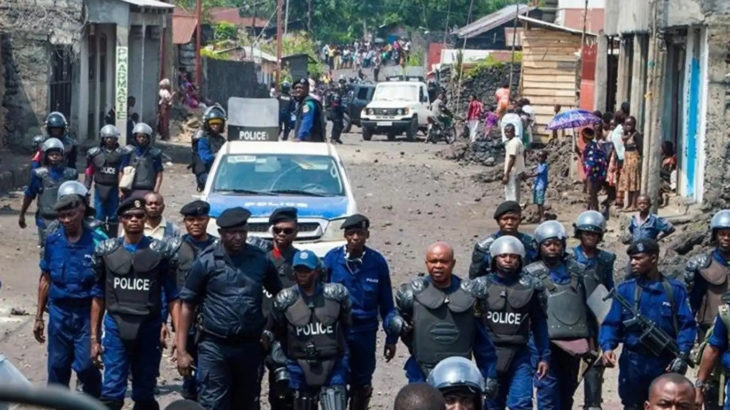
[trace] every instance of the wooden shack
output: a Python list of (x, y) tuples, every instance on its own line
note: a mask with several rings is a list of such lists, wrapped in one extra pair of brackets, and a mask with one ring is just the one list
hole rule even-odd
[[(524, 16), (518, 16), (524, 26), (522, 33), (522, 66), (520, 88), (520, 96), (529, 99), (535, 111), (536, 121), (534, 137), (536, 141), (541, 140), (545, 141), (552, 133), (545, 128), (554, 116), (554, 105), (561, 105), (563, 111), (578, 107), (581, 79), (580, 54), (582, 31), (550, 23)], [(586, 33), (586, 38), (593, 42), (596, 34)]]

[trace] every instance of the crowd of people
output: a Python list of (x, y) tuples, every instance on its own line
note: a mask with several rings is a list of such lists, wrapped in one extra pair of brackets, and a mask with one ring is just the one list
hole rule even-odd
[(384, 44), (378, 44), (368, 41), (357, 41), (347, 44), (326, 43), (322, 46), (320, 54), (321, 59), (326, 65), (335, 70), (344, 69), (376, 68), (382, 65), (402, 65), (406, 62), (411, 51), (411, 41), (406, 39), (398, 38), (391, 42)]

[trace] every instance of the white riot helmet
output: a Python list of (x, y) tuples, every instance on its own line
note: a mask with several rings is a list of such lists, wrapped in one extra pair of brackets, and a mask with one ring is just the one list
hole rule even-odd
[(56, 138), (49, 138), (45, 140), (41, 146), (41, 150), (45, 153), (46, 153), (50, 150), (58, 150), (63, 153), (64, 151), (64, 146), (61, 140), (60, 140)]
[(550, 220), (542, 223), (535, 229), (534, 236), (536, 242), (538, 246), (544, 242), (549, 239), (558, 239), (564, 241), (567, 239), (567, 234), (564, 226), (560, 223), (554, 220)]
[(120, 137), (120, 133), (119, 129), (115, 126), (111, 124), (108, 124), (101, 128), (100, 133), (100, 137), (101, 139), (108, 138), (112, 138), (117, 139)]
[(153, 131), (151, 127), (145, 123), (141, 122), (138, 122), (134, 127), (132, 133), (135, 135), (140, 133), (146, 135), (151, 139), (153, 135)]
[(64, 196), (71, 195), (77, 195), (84, 198), (88, 195), (88, 189), (81, 183), (77, 181), (66, 181), (60, 185), (57, 195), (57, 200)]
[(481, 403), (486, 383), (484, 378), (475, 363), (468, 359), (458, 356), (453, 356), (442, 360), (436, 365), (430, 373), (427, 379), (428, 384), (436, 388), (445, 394), (451, 391), (464, 391), (473, 394), (479, 398), (479, 402)]
[(604, 216), (600, 212), (593, 210), (589, 210), (581, 213), (578, 217), (575, 224), (574, 223), (575, 236), (578, 237), (580, 231), (592, 232), (600, 234), (602, 236), (605, 231), (606, 222)]
[(526, 253), (524, 246), (520, 240), (513, 236), (506, 235), (498, 238), (492, 243), (489, 249), (490, 256), (493, 261), (496, 256), (507, 254), (512, 254), (520, 256), (521, 260), (524, 260)]
[(726, 210), (721, 210), (714, 214), (711, 220), (712, 239), (715, 240), (716, 231), (720, 229), (730, 229), (730, 209), (724, 209)]

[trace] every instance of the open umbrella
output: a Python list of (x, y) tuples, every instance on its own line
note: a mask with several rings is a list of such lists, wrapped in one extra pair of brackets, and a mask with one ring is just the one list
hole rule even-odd
[(562, 112), (556, 115), (547, 126), (548, 130), (566, 129), (584, 127), (601, 121), (601, 119), (588, 110), (580, 109), (574, 109), (568, 111)]

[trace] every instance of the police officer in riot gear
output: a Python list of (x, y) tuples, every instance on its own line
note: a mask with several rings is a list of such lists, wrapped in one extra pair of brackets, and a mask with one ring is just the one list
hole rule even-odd
[[(67, 181), (62, 183), (58, 190), (57, 200), (60, 200), (62, 197), (72, 195), (77, 197), (81, 202), (84, 213), (84, 218), (83, 222), (86, 227), (94, 231), (97, 236), (107, 240), (108, 236), (99, 221), (95, 219), (95, 209), (89, 205), (90, 201), (90, 195), (85, 185), (77, 181)], [(57, 231), (62, 227), (62, 223), (57, 219), (49, 223), (45, 231), (45, 235), (49, 236)]]
[(120, 131), (113, 125), (105, 125), (100, 131), (101, 145), (90, 148), (87, 154), (87, 163), (85, 185), (90, 190), (93, 182), (95, 183), (94, 207), (96, 211), (96, 219), (105, 223), (108, 236), (116, 237), (118, 233), (118, 225), (117, 210), (119, 203), (119, 173), (121, 169), (122, 158), (127, 152), (120, 148), (118, 142)]
[(471, 264), (469, 270), (469, 277), (472, 279), (486, 275), (489, 270), (490, 261), (489, 250), (493, 241), (499, 237), (507, 235), (516, 237), (521, 241), (526, 250), (526, 258), (524, 265), (528, 264), (536, 258), (537, 252), (534, 247), (532, 236), (518, 231), (521, 222), (522, 210), (518, 202), (514, 201), (505, 201), (498, 206), (493, 216), (500, 228), (497, 232), (487, 236), (476, 243), (473, 250)]
[(55, 111), (48, 114), (46, 118), (45, 125), (48, 138), (56, 138), (63, 142), (64, 150), (64, 157), (66, 162), (66, 166), (76, 169), (76, 165), (78, 149), (78, 143), (74, 137), (69, 134), (68, 123), (64, 115), (59, 112)]
[[(296, 285), (292, 264), (294, 257), (299, 250), (292, 245), (297, 234), (297, 209), (292, 207), (282, 207), (274, 210), (269, 217), (270, 228), (273, 239), (271, 248), (266, 250), (266, 256), (275, 266), (283, 288), (289, 288)], [(269, 376), (269, 402), (273, 410), (293, 409), (293, 393), (288, 384), (288, 379), (284, 380), (277, 377), (287, 370), (285, 361), (276, 360), (278, 356), (274, 354), (268, 354), (265, 361)], [(275, 296), (264, 292), (263, 311), (265, 317), (269, 317)]]
[[(619, 365), (619, 381), (618, 392), (625, 409), (641, 409), (648, 397), (647, 387), (656, 377), (666, 372), (683, 373), (687, 370), (687, 356), (694, 343), (697, 327), (687, 300), (687, 295), (684, 285), (679, 281), (666, 278), (658, 271), (659, 247), (654, 239), (641, 239), (632, 243), (627, 252), (634, 277), (624, 281), (616, 287), (616, 292), (676, 342), (680, 354), (678, 358), (666, 349), (654, 354), (650, 346), (646, 344), (644, 333), (646, 329), (639, 325), (627, 326), (626, 321), (632, 319), (632, 314), (614, 298), (609, 312), (601, 325), (599, 340), (600, 346), (603, 351), (603, 362), (609, 366)], [(621, 356), (618, 362), (614, 351), (619, 343), (624, 343)]]
[[(593, 270), (600, 284), (610, 291), (614, 286), (613, 270), (616, 257), (614, 253), (597, 248), (602, 239), (605, 231), (605, 218), (599, 211), (590, 210), (584, 212), (579, 215), (574, 226), (575, 238), (579, 239), (580, 243), (572, 249), (575, 260)], [(602, 401), (602, 388), (604, 368), (601, 361), (597, 361), (586, 373), (584, 377), (585, 382), (584, 389), (584, 408), (590, 410), (600, 410)], [(596, 339), (598, 335), (597, 323), (591, 322), (592, 339)]]
[[(174, 236), (170, 241), (172, 250), (176, 253), (177, 269), (176, 278), (178, 289), (182, 289), (189, 274), (193, 264), (198, 255), (205, 249), (215, 244), (218, 238), (205, 232), (208, 224), (210, 206), (207, 202), (200, 200), (195, 200), (183, 206), (180, 211), (186, 231), (182, 236)], [(185, 399), (197, 401), (197, 382), (195, 377), (183, 377), (183, 384), (181, 394)], [(195, 339), (197, 332), (196, 324), (192, 324), (188, 332), (186, 349), (196, 363), (197, 361), (197, 353)]]
[[(132, 373), (132, 397), (135, 409), (154, 410), (160, 409), (154, 397), (160, 352), (160, 332), (162, 324), (161, 300), (168, 301), (174, 324), (178, 322), (178, 292), (176, 284), (177, 265), (174, 254), (169, 244), (144, 236), (143, 229), (145, 216), (144, 199), (132, 196), (121, 203), (118, 211), (124, 230), (124, 237), (108, 239), (97, 246), (93, 260), (96, 275), (91, 312), (91, 356), (100, 365), (103, 359), (104, 375), (100, 401), (112, 410), (118, 410), (123, 407), (130, 369)], [(102, 317), (104, 322), (104, 338), (100, 340)]]
[(332, 123), (331, 137), (331, 141), (342, 145), (341, 135), (344, 128), (344, 108), (342, 104), (342, 96), (338, 94), (333, 97), (332, 103), (328, 109), (328, 118)]
[(294, 141), (320, 142), (325, 142), (325, 137), (326, 125), (324, 120), (323, 109), (321, 103), (310, 95), (310, 88), (308, 79), (302, 78), (295, 83), (293, 87), (293, 95), (295, 103), (296, 115), (296, 121), (294, 133)]
[(45, 231), (48, 226), (56, 217), (56, 212), (54, 208), (57, 198), (58, 189), (64, 181), (78, 180), (78, 173), (74, 168), (66, 167), (63, 160), (64, 147), (62, 142), (55, 138), (49, 138), (42, 144), (43, 158), (43, 166), (32, 170), (30, 183), (24, 193), (24, 197), (19, 214), (18, 225), (24, 230), (26, 226), (25, 215), (32, 201), (37, 197), (38, 199), (35, 218), (39, 236), (39, 243), (41, 248), (45, 242)]
[(121, 187), (120, 196), (127, 198), (134, 196), (141, 196), (149, 192), (159, 192), (163, 177), (162, 152), (159, 148), (152, 146), (151, 142), (154, 135), (154, 132), (150, 126), (144, 123), (140, 122), (133, 127), (133, 135), (138, 145), (126, 147), (129, 153), (122, 158), (120, 178), (127, 171), (127, 167), (134, 168), (134, 177), (130, 188), (128, 189)]
[(43, 313), (47, 308), (49, 315), (48, 340), (48, 383), (64, 385), (68, 388), (72, 369), (76, 372), (78, 380), (82, 383), (84, 392), (94, 397), (99, 397), (101, 389), (101, 373), (93, 365), (90, 352), (90, 312), (94, 279), (94, 269), (87, 263), (91, 258), (97, 243), (106, 239), (104, 234), (95, 231), (84, 224), (85, 207), (82, 196), (68, 194), (60, 197), (55, 206), (61, 226), (54, 232), (48, 234), (40, 264), (41, 274), (38, 289), (38, 303), (33, 333), (39, 343), (45, 343)]
[(181, 293), (182, 305), (179, 327), (176, 337), (178, 350), (177, 359), (179, 372), (184, 376), (192, 375), (193, 359), (187, 352), (187, 333), (193, 320), (193, 313), (199, 305), (201, 318), (199, 330), (201, 335), (198, 345), (198, 363), (199, 401), (204, 408), (223, 409), (256, 408), (260, 392), (259, 370), (264, 358), (263, 349), (260, 340), (265, 323), (261, 308), (264, 286), (269, 293), (276, 295), (281, 289), (281, 284), (275, 268), (262, 249), (246, 244), (247, 230), (247, 221), (251, 213), (242, 207), (226, 209), (218, 219), (220, 243), (209, 247), (199, 254), (191, 269)]
[[(446, 403), (446, 410), (466, 409), (481, 410), (483, 406), (486, 382), (479, 369), (471, 360), (458, 356), (454, 356), (442, 360), (436, 365), (427, 378), (427, 383), (432, 386), (438, 389), (442, 394)], [(494, 383), (494, 379), (489, 382)]]
[(290, 376), (290, 388), (295, 391), (294, 408), (298, 410), (316, 410), (318, 398), (323, 410), (345, 410), (347, 404), (346, 381), (348, 365), (347, 345), (346, 341), (347, 329), (350, 325), (350, 295), (343, 285), (335, 283), (322, 284), (318, 277), (322, 271), (322, 265), (318, 258), (312, 251), (305, 250), (297, 252), (292, 263), (297, 284), (281, 291), (275, 299), (271, 316), (262, 340), (266, 347), (275, 340), (279, 341), (287, 358), (286, 366)]
[[(546, 301), (543, 283), (530, 275), (521, 275), (525, 253), (524, 245), (514, 236), (503, 236), (496, 239), (490, 247), (491, 266), (489, 275), (475, 279), (487, 289), (487, 296), (482, 315), (490, 337), (494, 344), (497, 352), (497, 364), (498, 382), (501, 387), (498, 396), (486, 403), (489, 410), (504, 410), (506, 407), (513, 410), (532, 410), (533, 373), (539, 380), (546, 375), (549, 367), (550, 353), (546, 314)], [(538, 365), (536, 371), (533, 365), (528, 341), (536, 347)]]
[(279, 104), (279, 127), (281, 131), (281, 137), (285, 142), (288, 138), (290, 133), (296, 122), (296, 115), (295, 102), (291, 95), (291, 86), (289, 82), (283, 82), (281, 85), (281, 90), (277, 97)]
[[(426, 377), (439, 361), (451, 356), (459, 356), (470, 358), (473, 354), (480, 371), (485, 378), (494, 380), (497, 376), (495, 349), (482, 320), (475, 316), (477, 305), (484, 302), (486, 295), (486, 288), (478, 282), (462, 279), (452, 274), (455, 263), (452, 247), (445, 242), (436, 242), (429, 247), (426, 257), (426, 266), (429, 276), (416, 278), (400, 287), (396, 295), (397, 315), (391, 322), (392, 328), (398, 328), (401, 338), (409, 349), (411, 355), (404, 367), (409, 383), (425, 381)], [(491, 398), (496, 394), (496, 381), (489, 383), (490, 389), (485, 394)]]
[(198, 191), (202, 191), (204, 187), (209, 173), (217, 153), (226, 141), (226, 138), (222, 135), (225, 129), (226, 115), (226, 111), (219, 105), (217, 104), (207, 108), (203, 116), (203, 127), (195, 135), (192, 140), (192, 170), (196, 177)]
[(591, 317), (586, 303), (587, 293), (586, 288), (593, 290), (597, 284), (593, 274), (566, 252), (566, 244), (567, 234), (564, 227), (558, 221), (546, 221), (536, 228), (534, 235), (539, 254), (539, 260), (525, 267), (525, 273), (543, 282), (547, 298), (548, 331), (551, 342), (550, 366), (547, 375), (535, 383), (537, 388), (538, 406), (542, 408), (568, 409), (572, 407), (574, 393), (577, 387), (578, 374), (581, 358), (591, 353), (589, 342)]

